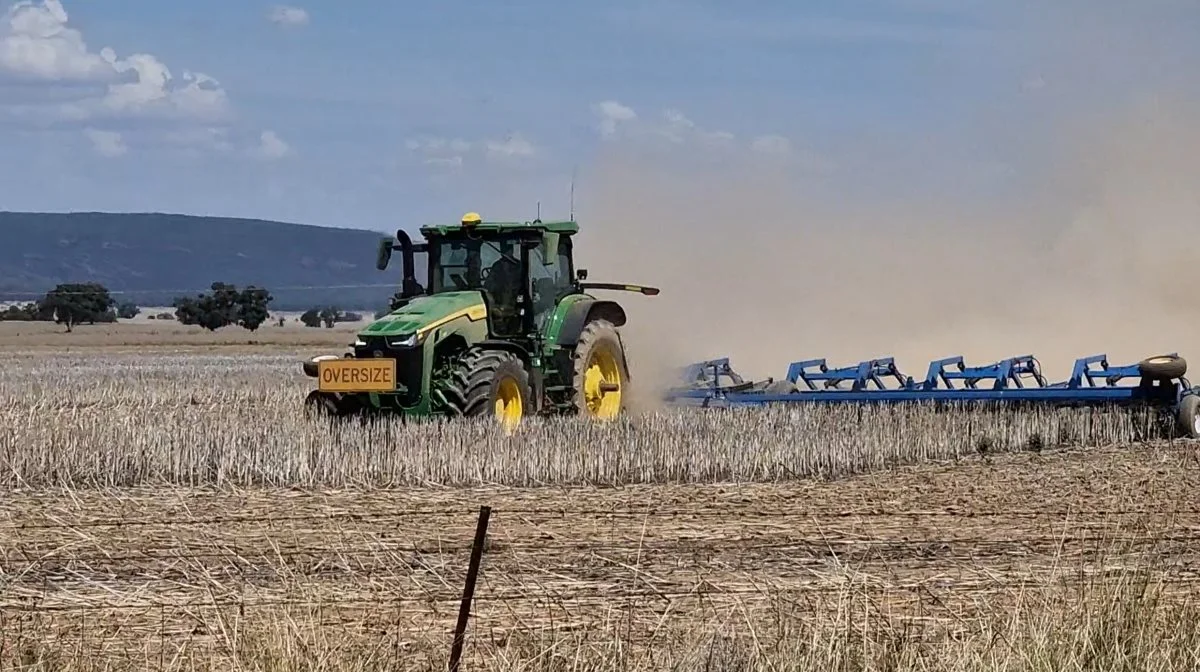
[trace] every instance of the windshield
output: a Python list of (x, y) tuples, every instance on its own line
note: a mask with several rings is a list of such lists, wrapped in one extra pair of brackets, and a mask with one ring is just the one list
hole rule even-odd
[(431, 293), (455, 291), (485, 289), (483, 277), (490, 274), (505, 261), (511, 264), (516, 262), (516, 241), (512, 239), (489, 240), (460, 238), (440, 241), (432, 244), (430, 257)]

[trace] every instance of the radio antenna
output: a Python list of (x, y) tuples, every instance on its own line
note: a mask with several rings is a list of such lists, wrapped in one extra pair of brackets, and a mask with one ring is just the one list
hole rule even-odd
[(541, 222), (540, 213), (540, 201), (541, 200), (537, 201), (537, 209), (536, 207), (537, 212), (536, 221), (540, 223)]
[(577, 169), (577, 165), (573, 167), (570, 185), (570, 206), (569, 204), (570, 213), (569, 217), (572, 222), (575, 218), (574, 211), (574, 198), (575, 182)]

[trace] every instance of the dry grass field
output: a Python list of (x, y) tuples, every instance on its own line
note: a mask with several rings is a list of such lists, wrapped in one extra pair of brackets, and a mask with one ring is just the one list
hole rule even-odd
[(926, 409), (641, 414), (604, 428), (569, 422), (530, 423), (511, 438), (479, 425), (332, 424), (302, 417), (299, 405), (310, 384), (299, 372), (298, 356), (344, 345), (351, 331), (285, 327), (210, 335), (175, 326), (82, 327), (73, 334), (3, 323), (0, 339), (0, 669), (333, 670), (444, 669), (479, 506), (493, 509), (462, 669), (481, 670), (1193, 670), (1200, 667), (1200, 627), (1194, 595), (1200, 556), (1199, 448), (1187, 442), (1135, 441), (1154, 435), (1154, 417), (1128, 423), (1115, 415), (1078, 410), (1020, 416), (974, 411), (947, 417)]
[(61, 326), (42, 322), (0, 322), (0, 349), (5, 352), (57, 353), (70, 352), (98, 353), (155, 351), (160, 352), (255, 352), (298, 353), (333, 348), (338, 352), (354, 339), (354, 334), (361, 325), (339, 323), (332, 328), (311, 328), (290, 323), (284, 326), (266, 324), (254, 332), (238, 328), (228, 328), (213, 332), (172, 322), (143, 322), (79, 326), (69, 333)]

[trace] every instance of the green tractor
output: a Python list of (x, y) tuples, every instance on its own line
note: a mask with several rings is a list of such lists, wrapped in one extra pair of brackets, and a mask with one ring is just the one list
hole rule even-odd
[[(389, 312), (360, 331), (350, 353), (314, 357), (303, 364), (304, 372), (318, 383), (305, 402), (311, 408), (340, 417), (363, 413), (392, 413), (407, 417), (462, 417), (491, 415), (510, 429), (529, 415), (578, 414), (604, 420), (618, 416), (626, 407), (629, 370), (619, 328), (626, 323), (626, 312), (617, 302), (592, 297), (587, 290), (610, 289), (657, 295), (658, 289), (625, 284), (585, 283), (587, 272), (573, 268), (572, 236), (579, 231), (576, 221), (483, 222), (477, 213), (468, 213), (459, 225), (422, 226), (423, 243), (414, 244), (403, 229), (380, 242), (376, 267), (385, 271), (394, 251), (400, 250), (403, 266), (402, 283)], [(427, 286), (422, 287), (415, 277), (414, 253), (427, 253)]]

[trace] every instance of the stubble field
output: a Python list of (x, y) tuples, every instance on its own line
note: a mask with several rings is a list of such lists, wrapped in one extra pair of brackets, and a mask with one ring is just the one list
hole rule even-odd
[(465, 647), (464, 669), (584, 670), (655, 669), (1191, 670), (1200, 662), (1200, 630), (1192, 602), (1200, 553), (1200, 496), (1196, 495), (1197, 446), (1186, 442), (1133, 442), (1155, 429), (1151, 418), (1131, 423), (1112, 415), (1073, 410), (1024, 416), (965, 411), (951, 419), (924, 409), (642, 414), (602, 429), (573, 422), (530, 423), (512, 438), (481, 426), (337, 426), (302, 418), (299, 405), (310, 385), (297, 366), (299, 356), (345, 344), (349, 331), (301, 329), (204, 335), (178, 327), (85, 327), (72, 334), (23, 332), (0, 324), (0, 582), (0, 669), (445, 669), (479, 506), (491, 506), (488, 540)]

